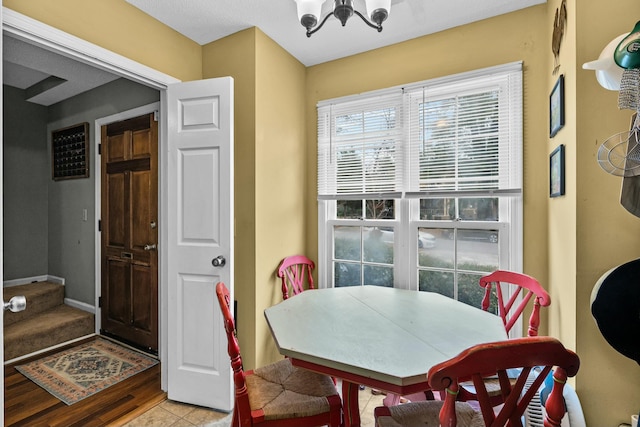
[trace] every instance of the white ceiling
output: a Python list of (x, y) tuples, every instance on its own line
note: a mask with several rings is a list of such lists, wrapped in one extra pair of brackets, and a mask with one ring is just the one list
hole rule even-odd
[[(305, 28), (298, 22), (295, 0), (125, 0), (133, 5), (189, 38), (202, 45), (251, 27), (257, 27), (306, 66), (310, 66), (393, 44), (546, 2), (545, 0), (393, 0), (389, 17), (383, 24), (383, 31), (379, 33), (366, 25), (354, 14), (343, 28), (338, 20), (331, 17), (317, 33), (307, 39)], [(354, 0), (354, 8), (366, 16), (365, 0)], [(333, 1), (328, 0), (323, 3), (323, 17), (333, 9)]]
[[(383, 31), (379, 33), (366, 25), (355, 14), (343, 28), (337, 19), (331, 17), (320, 31), (308, 38), (298, 20), (295, 0), (125, 0), (129, 3), (199, 44), (203, 45), (251, 27), (257, 27), (307, 67), (415, 38), (546, 2), (542, 0), (393, 0), (389, 17), (383, 24)], [(4, 35), (3, 40), (3, 83), (27, 90), (31, 101), (47, 106), (114, 80), (115, 76)], [(326, 0), (323, 6), (322, 18), (332, 11), (334, 1)], [(354, 0), (354, 8), (366, 15), (364, 0)]]

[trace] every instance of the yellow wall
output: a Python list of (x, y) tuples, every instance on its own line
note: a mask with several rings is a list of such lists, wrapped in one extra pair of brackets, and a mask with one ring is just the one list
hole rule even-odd
[(4, 6), (73, 35), (184, 81), (202, 79), (202, 51), (201, 46), (122, 0), (97, 1), (75, 0), (3, 0)]
[(260, 366), (280, 358), (263, 315), (264, 309), (282, 300), (282, 295), (275, 271), (284, 256), (305, 252), (305, 234), (304, 196), (306, 146), (303, 142), (304, 134), (304, 95), (305, 67), (257, 28), (252, 28), (204, 46), (203, 75), (207, 77), (234, 76), (236, 90), (235, 107), (235, 181), (236, 243), (235, 296), (238, 301), (238, 334), (246, 368)]
[[(613, 350), (602, 337), (590, 313), (590, 295), (593, 287), (600, 276), (611, 268), (639, 257), (640, 251), (640, 219), (627, 212), (619, 203), (622, 178), (605, 173), (596, 163), (598, 147), (610, 136), (629, 129), (632, 111), (617, 109), (617, 92), (606, 90), (598, 84), (593, 71), (583, 70), (581, 64), (598, 58), (603, 48), (617, 36), (629, 33), (640, 18), (640, 4), (634, 0), (619, 0), (614, 3), (600, 0), (595, 2), (575, 2), (573, 32), (577, 33), (574, 52), (576, 69), (568, 72), (575, 87), (575, 98), (572, 102), (576, 118), (571, 152), (575, 163), (575, 175), (570, 178), (575, 188), (576, 261), (575, 271), (559, 272), (567, 267), (560, 266), (549, 274), (576, 275), (570, 279), (576, 284), (576, 327), (577, 350), (582, 362), (577, 388), (589, 426), (614, 426), (621, 422), (629, 422), (630, 414), (637, 413), (640, 406), (640, 368), (638, 364)], [(617, 391), (610, 393), (600, 393), (605, 383)], [(555, 286), (562, 287), (563, 283), (558, 281)], [(567, 234), (566, 239), (574, 238)], [(638, 286), (637, 282), (628, 285)]]
[[(576, 104), (575, 100), (576, 88), (576, 59), (574, 54), (576, 41), (575, 20), (575, 2), (567, 2), (567, 21), (561, 45), (557, 72), (552, 72), (555, 63), (551, 49), (551, 38), (556, 9), (560, 6), (560, 0), (549, 2), (543, 26), (549, 47), (546, 51), (547, 73), (548, 77), (543, 94), (548, 97), (561, 74), (565, 76), (565, 125), (553, 138), (549, 138), (547, 120), (546, 151), (547, 155), (561, 144), (565, 144), (565, 174), (570, 178), (565, 180), (565, 196), (549, 199), (547, 212), (548, 224), (548, 257), (549, 261), (548, 288), (552, 301), (548, 311), (549, 334), (558, 338), (568, 347), (576, 350), (576, 307), (575, 303), (576, 287), (575, 269), (576, 261), (576, 215), (577, 183), (575, 179), (576, 169)], [(529, 244), (525, 238), (525, 254)], [(544, 170), (548, 177), (548, 165)], [(544, 111), (549, 111), (547, 105)]]
[(305, 191), (306, 160), (308, 148), (304, 143), (305, 127), (305, 101), (304, 97), (305, 77), (305, 67), (281, 47), (263, 33), (258, 31), (256, 55), (256, 159), (256, 213), (256, 274), (255, 278), (256, 296), (256, 349), (257, 367), (280, 358), (263, 314), (264, 309), (282, 300), (281, 284), (276, 275), (277, 266), (285, 256), (304, 253), (306, 239), (305, 232), (305, 200), (310, 196)]
[(250, 367), (255, 366), (255, 349), (256, 331), (254, 325), (263, 319), (255, 317), (256, 247), (256, 207), (255, 203), (256, 157), (255, 137), (256, 133), (256, 50), (255, 41), (258, 30), (252, 28), (232, 35), (221, 40), (203, 46), (203, 78), (230, 76), (234, 77), (234, 118), (235, 122), (234, 161), (235, 177), (234, 181), (235, 239), (235, 248), (234, 297), (238, 303), (236, 316), (238, 324), (238, 336), (245, 366)]

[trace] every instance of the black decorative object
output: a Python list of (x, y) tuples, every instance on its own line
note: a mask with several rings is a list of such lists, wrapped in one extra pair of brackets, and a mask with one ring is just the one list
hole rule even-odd
[(52, 176), (53, 180), (61, 180), (77, 178), (85, 178), (89, 177), (89, 123), (83, 123), (73, 126), (56, 130), (52, 132)]

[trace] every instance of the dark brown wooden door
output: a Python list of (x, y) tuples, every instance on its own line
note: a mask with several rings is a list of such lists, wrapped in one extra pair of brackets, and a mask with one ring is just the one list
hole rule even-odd
[(101, 249), (102, 274), (101, 295), (101, 332), (155, 353), (158, 349), (158, 238), (158, 141), (157, 124), (152, 113), (139, 117), (103, 126), (101, 140)]

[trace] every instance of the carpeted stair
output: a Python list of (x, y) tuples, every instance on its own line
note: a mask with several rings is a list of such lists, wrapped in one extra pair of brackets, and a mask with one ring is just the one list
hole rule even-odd
[(3, 288), (5, 302), (15, 295), (25, 295), (27, 302), (26, 309), (21, 312), (13, 313), (8, 311), (4, 312), (4, 351), (5, 361), (41, 350), (77, 338), (94, 333), (95, 329), (93, 314), (64, 304), (64, 286), (58, 283), (46, 282), (36, 282), (28, 284)]

